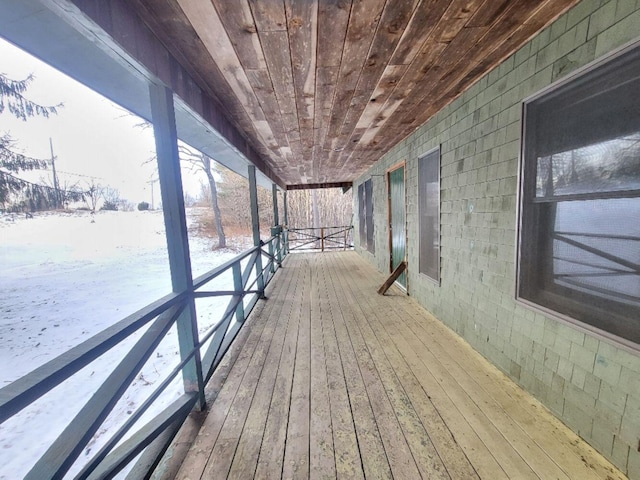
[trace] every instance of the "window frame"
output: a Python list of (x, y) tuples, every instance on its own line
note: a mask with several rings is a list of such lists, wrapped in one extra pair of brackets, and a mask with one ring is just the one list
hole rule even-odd
[[(526, 195), (531, 195), (531, 188), (528, 183), (532, 170), (535, 178), (536, 162), (526, 161), (528, 144), (527, 139), (527, 106), (538, 100), (548, 97), (557, 91), (601, 68), (621, 57), (634, 51), (640, 56), (640, 41), (634, 40), (618, 48), (578, 69), (523, 100), (521, 106), (521, 138), (518, 175), (516, 244), (515, 255), (515, 297), (516, 303), (531, 310), (544, 314), (564, 324), (569, 325), (581, 331), (613, 344), (618, 347), (636, 354), (640, 352), (640, 344), (599, 327), (574, 318), (568, 314), (557, 311), (552, 308), (523, 297), (521, 293), (523, 288), (521, 277), (523, 270), (523, 245), (527, 242), (523, 237), (526, 231), (523, 221)], [(629, 195), (630, 190), (607, 193), (592, 192), (551, 198), (549, 202), (543, 203), (557, 203), (562, 201), (615, 198), (632, 198), (638, 195)], [(561, 294), (544, 290), (541, 295), (552, 297)], [(606, 318), (599, 325), (607, 324)], [(562, 299), (570, 304), (573, 300)], [(537, 203), (530, 200), (530, 204)], [(535, 186), (533, 192), (535, 198)], [(535, 247), (540, 250), (544, 248)]]
[(359, 239), (360, 247), (366, 250), (366, 235), (365, 200), (365, 186), (363, 181), (358, 187), (358, 215)]
[[(441, 250), (442, 246), (441, 241), (441, 182), (442, 178), (441, 171), (441, 145), (438, 145), (419, 156), (417, 160), (418, 163), (417, 168), (418, 172), (417, 177), (418, 211), (418, 271), (420, 276), (440, 286), (441, 284)], [(434, 153), (437, 153), (437, 161), (438, 179), (436, 215), (438, 222), (437, 236), (438, 240), (437, 257), (437, 278), (433, 277), (426, 272), (422, 270), (423, 238), (422, 233), (422, 196), (423, 189), (421, 188), (420, 175), (422, 161), (425, 160)]]
[(364, 214), (365, 216), (365, 226), (366, 248), (370, 253), (375, 254), (374, 217), (373, 188), (372, 178), (371, 178), (364, 182), (365, 206)]
[[(374, 218), (373, 187), (372, 178), (370, 178), (358, 185), (358, 219), (360, 246), (365, 251), (375, 254)], [(367, 193), (369, 190), (369, 196)]]

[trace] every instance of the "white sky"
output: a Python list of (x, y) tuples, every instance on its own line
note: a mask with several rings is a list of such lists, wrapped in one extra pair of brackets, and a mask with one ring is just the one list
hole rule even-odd
[[(0, 37), (0, 72), (15, 80), (21, 80), (33, 73), (35, 77), (24, 96), (41, 105), (65, 104), (56, 114), (48, 118), (32, 117), (25, 122), (16, 118), (6, 110), (0, 116), (0, 133), (8, 133), (17, 141), (16, 150), (34, 158), (50, 159), (49, 137), (52, 137), (58, 175), (62, 184), (67, 181), (71, 184), (78, 182), (82, 187), (94, 177), (96, 183), (118, 189), (122, 197), (135, 203), (145, 200), (151, 202), (151, 194), (149, 181), (154, 175), (154, 163), (143, 164), (156, 153), (152, 130), (135, 127), (141, 120), (137, 116), (125, 115), (126, 111), (109, 100), (39, 60), (24, 52)], [(185, 191), (195, 197), (199, 192), (199, 177), (183, 167), (183, 182)], [(50, 177), (50, 171), (41, 171), (28, 176), (29, 181)], [(154, 186), (156, 206), (160, 198), (158, 183)]]

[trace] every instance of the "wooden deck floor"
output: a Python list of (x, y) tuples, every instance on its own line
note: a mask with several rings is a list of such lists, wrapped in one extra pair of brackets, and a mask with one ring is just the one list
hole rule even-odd
[(183, 480), (230, 478), (293, 478), (500, 479), (616, 479), (625, 477), (556, 419), (548, 411), (394, 286), (384, 298), (374, 292), (385, 279), (354, 252), (290, 255), (267, 292), (268, 300), (260, 303), (253, 314), (235, 362), (176, 478)]

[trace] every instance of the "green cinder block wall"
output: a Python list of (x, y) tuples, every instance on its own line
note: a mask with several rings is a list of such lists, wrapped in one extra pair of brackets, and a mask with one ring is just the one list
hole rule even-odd
[[(494, 364), (541, 401), (565, 423), (633, 479), (640, 479), (640, 356), (515, 303), (515, 256), (517, 209), (516, 193), (521, 130), (522, 100), (577, 69), (629, 42), (640, 38), (640, 0), (583, 0), (394, 148), (354, 183), (353, 193), (368, 178), (373, 179), (375, 256), (360, 247), (356, 228), (356, 250), (383, 272), (389, 272), (388, 213), (385, 172), (398, 162), (406, 161), (408, 285), (408, 293)], [(418, 274), (417, 158), (441, 144), (441, 286)], [(354, 211), (357, 215), (357, 195), (354, 195)]]

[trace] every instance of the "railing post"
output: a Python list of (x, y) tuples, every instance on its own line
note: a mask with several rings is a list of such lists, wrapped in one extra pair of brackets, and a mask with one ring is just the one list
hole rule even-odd
[[(173, 99), (173, 92), (164, 86), (151, 84), (149, 88), (160, 186), (173, 292), (189, 292), (188, 304), (176, 322), (181, 358), (185, 358), (198, 343), (197, 319), (193, 294), (193, 283), (184, 204)], [(199, 405), (202, 410), (205, 406), (204, 387), (200, 351), (185, 365), (182, 372), (185, 392), (199, 392)]]
[[(277, 186), (274, 182), (272, 185), (273, 208), (274, 212), (274, 228), (280, 225), (279, 217), (278, 200), (277, 193), (278, 191)], [(282, 255), (280, 245), (280, 232), (275, 236), (277, 237), (274, 241), (276, 242), (275, 249), (272, 248), (272, 256), (275, 251), (275, 257), (279, 267), (282, 261)], [(273, 264), (272, 266), (272, 272), (273, 270)]]
[(282, 229), (280, 229), (276, 239), (276, 255), (278, 266), (281, 267), (282, 261), (282, 244), (281, 239), (282, 233)]
[[(256, 167), (253, 165), (248, 165), (248, 172), (250, 203), (254, 246), (261, 246), (260, 234), (259, 219), (256, 175)], [(260, 251), (256, 259), (256, 265), (257, 285), (260, 298), (264, 298), (264, 279), (262, 269), (262, 255)]]
[[(234, 290), (242, 294), (244, 293), (244, 289), (242, 277), (241, 265), (239, 261), (233, 264), (232, 269), (234, 285)], [(245, 320), (244, 313), (244, 305), (242, 300), (238, 305), (236, 309), (236, 322), (241, 323)]]
[(289, 249), (288, 218), (288, 197), (287, 192), (285, 189), (283, 192), (283, 213), (284, 217), (283, 222), (283, 245), (285, 257), (289, 253)]
[(321, 252), (324, 252), (324, 239), (325, 241), (324, 234), (324, 227), (321, 227), (321, 232), (320, 230), (321, 236)]
[(275, 258), (274, 255), (274, 244), (273, 246), (274, 241), (270, 241), (268, 247), (269, 253), (271, 257), (270, 262), (270, 271), (272, 274), (275, 273), (275, 263), (273, 259)]

